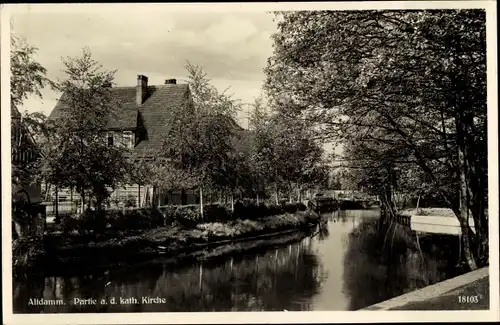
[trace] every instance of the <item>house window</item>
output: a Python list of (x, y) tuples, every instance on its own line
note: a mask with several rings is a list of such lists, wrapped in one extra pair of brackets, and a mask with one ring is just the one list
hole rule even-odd
[(107, 135), (107, 140), (108, 146), (112, 146), (114, 145), (114, 141), (113, 132), (108, 132)]
[(133, 148), (134, 144), (133, 138), (133, 133), (130, 131), (124, 131), (123, 134), (123, 142), (126, 148)]

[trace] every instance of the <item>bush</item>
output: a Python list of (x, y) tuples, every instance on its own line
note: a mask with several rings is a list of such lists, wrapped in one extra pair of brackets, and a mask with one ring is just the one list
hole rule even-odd
[[(29, 236), (31, 237), (20, 238), (15, 240), (12, 245), (12, 267), (16, 270), (22, 271), (23, 269), (31, 267), (38, 264), (38, 262), (42, 260), (44, 256), (45, 252), (43, 245), (43, 238), (35, 236)], [(15, 272), (14, 273), (15, 278), (20, 275)]]
[(201, 221), (201, 216), (198, 205), (187, 205), (183, 206), (167, 205), (158, 208), (164, 219), (166, 224), (171, 224), (178, 223), (183, 226), (188, 227), (193, 227)]
[(212, 204), (204, 206), (204, 209), (203, 222), (225, 222), (229, 221), (233, 219), (233, 214), (230, 209), (218, 204)]
[(136, 230), (149, 229), (161, 226), (164, 224), (164, 218), (160, 211), (154, 208), (131, 208), (133, 209), (115, 210), (110, 210), (106, 211), (106, 226), (109, 228), (121, 230)]
[(234, 219), (248, 219), (253, 220), (267, 217), (277, 215), (288, 213), (295, 213), (298, 211), (305, 211), (307, 207), (301, 203), (288, 203), (280, 205), (258, 205), (253, 202), (244, 201), (235, 203)]
[(136, 198), (134, 196), (130, 195), (131, 196), (128, 196), (126, 200), (124, 202), (125, 207), (135, 207), (137, 202), (136, 203)]
[(184, 225), (189, 226), (204, 222), (227, 222), (233, 220), (246, 220), (244, 219), (255, 220), (270, 216), (288, 213), (294, 214), (298, 211), (304, 211), (308, 208), (302, 203), (288, 203), (280, 205), (273, 205), (257, 204), (254, 200), (245, 199), (243, 200), (237, 200), (234, 204), (234, 211), (231, 212), (230, 205), (216, 204), (212, 204), (204, 205), (204, 213), (202, 219), (198, 205), (180, 206), (166, 206), (159, 208), (170, 222), (177, 222)]
[(115, 210), (106, 210), (98, 211), (86, 210), (83, 214), (76, 216), (70, 216), (63, 218), (61, 223), (63, 231), (67, 233), (74, 231), (94, 231), (99, 232), (106, 229), (121, 230), (136, 230), (149, 229), (161, 226), (164, 224), (164, 217), (156, 208), (134, 208), (133, 209)]

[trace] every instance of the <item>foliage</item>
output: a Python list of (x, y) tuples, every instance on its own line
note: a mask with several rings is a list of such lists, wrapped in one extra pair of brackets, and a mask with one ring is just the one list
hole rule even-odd
[(52, 82), (46, 77), (46, 70), (35, 58), (38, 49), (28, 44), (26, 38), (21, 38), (15, 35), (11, 34), (11, 46), (10, 53), (11, 61), (10, 70), (11, 102), (11, 106), (15, 111), (19, 111), (25, 99), (27, 99), (29, 95), (35, 95), (42, 98), (41, 89)]
[(209, 115), (214, 114), (233, 117), (240, 107), (239, 102), (233, 98), (232, 94), (228, 94), (228, 88), (221, 92), (217, 88), (211, 84), (211, 81), (208, 77), (207, 73), (199, 66), (187, 61), (185, 67), (186, 71), (188, 72), (189, 78), (188, 82), (195, 107), (196, 112), (202, 115), (208, 114)]
[(163, 226), (164, 222), (163, 216), (156, 208), (128, 208), (124, 210), (120, 209), (114, 210), (98, 211), (86, 210), (83, 214), (65, 217), (62, 221), (62, 227), (64, 232), (69, 233), (73, 231), (77, 231), (82, 233), (92, 231), (102, 232), (105, 230), (115, 230), (126, 231), (150, 229)]
[[(20, 113), (24, 101), (31, 95), (42, 97), (41, 89), (48, 85), (52, 85), (51, 81), (46, 77), (46, 70), (35, 58), (38, 49), (28, 44), (26, 39), (11, 34), (10, 43), (11, 41), (10, 55), (11, 59), (10, 72), (11, 127), (11, 139), (12, 157), (17, 157), (22, 150), (32, 150), (36, 156), (40, 154), (35, 144), (35, 139), (44, 129), (44, 115), (40, 113)], [(39, 168), (39, 163), (38, 159), (33, 159), (32, 161), (21, 163), (14, 161), (12, 165), (12, 187), (20, 183), (29, 183), (35, 181), (34, 177), (37, 173)]]
[[(454, 211), (462, 226), (466, 260), (472, 269), (477, 266), (469, 250), (467, 217), (471, 214), (480, 231), (471, 237), (482, 244), (487, 240), (487, 221), (484, 212), (487, 195), (486, 102), (486, 45), (485, 12), (481, 10), (450, 10), (422, 11), (315, 11), (278, 13), (278, 31), (274, 36), (274, 53), (266, 69), (267, 77), (266, 86), (269, 96), (277, 102), (292, 101), (291, 108), (282, 112), (291, 118), (303, 121), (324, 136), (347, 145), (347, 156), (358, 184), (382, 195), (390, 210), (394, 189), (406, 189), (411, 195), (432, 194), (441, 196)], [(475, 258), (484, 253), (476, 251)]]
[(127, 158), (127, 148), (108, 147), (104, 133), (109, 119), (113, 117), (117, 106), (112, 101), (109, 86), (113, 81), (115, 71), (106, 71), (93, 59), (89, 50), (84, 49), (81, 57), (68, 58), (63, 60), (67, 79), (57, 82), (57, 87), (63, 94), (59, 102), (66, 107), (62, 115), (50, 121), (52, 129), (51, 137), (46, 141), (44, 148), (45, 153), (43, 162), (44, 178), (52, 184), (63, 187), (67, 186), (76, 187), (81, 196), (86, 191), (90, 192), (91, 198), (95, 198), (97, 208), (101, 209), (104, 202), (109, 196), (108, 188), (114, 189), (118, 184), (126, 182), (128, 173), (131, 167)]
[[(178, 184), (185, 188), (197, 186), (222, 191), (234, 191), (238, 185), (239, 181), (237, 177), (238, 157), (234, 147), (235, 133), (238, 127), (232, 118), (233, 111), (238, 107), (238, 103), (225, 93), (220, 93), (212, 85), (201, 68), (193, 65), (188, 62), (186, 68), (190, 75), (189, 85), (193, 102), (189, 107), (185, 107), (176, 113), (176, 118), (171, 121), (169, 130), (165, 136), (163, 148), (160, 154), (160, 159), (168, 171), (172, 171), (181, 177), (171, 176), (189, 184)], [(178, 182), (170, 182), (171, 177), (165, 177), (164, 188), (170, 188)]]
[[(25, 268), (28, 268), (36, 264), (44, 257), (45, 251), (43, 245), (43, 241), (38, 237), (31, 236), (17, 239), (13, 242), (12, 247), (12, 267), (15, 269), (21, 270)], [(18, 274), (14, 274), (14, 276), (18, 276)]]
[(253, 170), (255, 185), (258, 191), (264, 191), (266, 184), (272, 183), (275, 187), (276, 201), (279, 202), (278, 190), (288, 191), (291, 196), (294, 190), (300, 191), (302, 188), (327, 187), (329, 169), (326, 165), (323, 156), (323, 149), (320, 143), (316, 142), (310, 128), (300, 121), (289, 119), (281, 112), (284, 108), (280, 106), (276, 109), (271, 109), (264, 106), (261, 98), (256, 100), (250, 121), (250, 129), (251, 163)]
[(202, 223), (197, 225), (197, 229), (199, 229), (203, 232), (202, 236), (206, 238), (213, 237), (236, 237), (247, 234), (257, 234), (263, 231), (277, 230), (297, 227), (306, 222), (302, 218), (292, 214), (286, 213), (285, 214), (275, 215), (270, 218), (257, 220), (239, 219), (231, 223), (224, 223), (216, 222)]
[(276, 228), (281, 224), (275, 220), (279, 215), (294, 214), (307, 208), (302, 204), (285, 204), (280, 206), (252, 205), (248, 203), (244, 206), (238, 206), (233, 213), (230, 208), (215, 204), (205, 206), (205, 214), (201, 216), (199, 205), (188, 205), (178, 206), (172, 205), (150, 208), (137, 208), (113, 209), (102, 211), (86, 210), (83, 214), (64, 217), (61, 223), (63, 232), (68, 233), (76, 231), (82, 234), (89, 232), (102, 233), (106, 231), (130, 231), (150, 229), (168, 225), (176, 225), (186, 229), (196, 229), (200, 224), (213, 223), (219, 223), (230, 224), (236, 222), (260, 222), (267, 223), (271, 219)]

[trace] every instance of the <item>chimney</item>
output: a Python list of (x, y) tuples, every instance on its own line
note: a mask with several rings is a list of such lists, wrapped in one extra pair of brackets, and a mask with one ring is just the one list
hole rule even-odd
[(165, 82), (165, 84), (174, 84), (175, 86), (176, 82), (176, 79), (166, 79)]
[(142, 104), (147, 92), (148, 82), (148, 77), (144, 75), (138, 75), (137, 78), (136, 100), (136, 105), (142, 105)]

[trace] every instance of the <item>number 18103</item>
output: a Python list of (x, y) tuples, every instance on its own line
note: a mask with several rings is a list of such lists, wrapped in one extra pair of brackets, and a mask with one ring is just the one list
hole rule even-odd
[(474, 304), (479, 302), (479, 296), (475, 295), (476, 296), (458, 296), (458, 299), (459, 303), (463, 303)]

